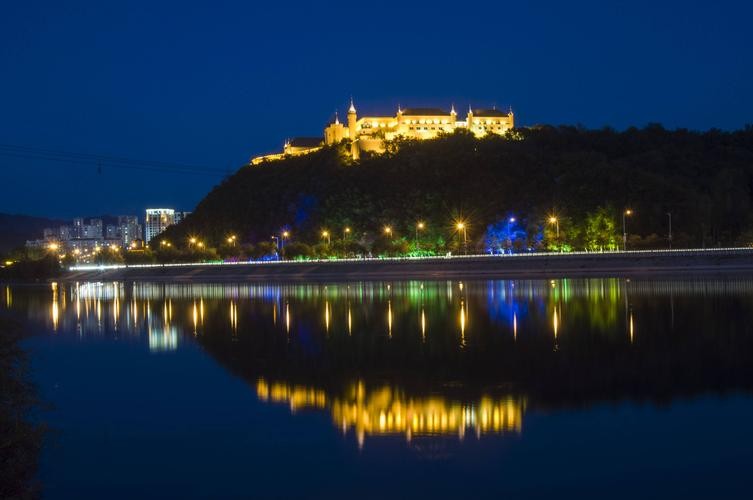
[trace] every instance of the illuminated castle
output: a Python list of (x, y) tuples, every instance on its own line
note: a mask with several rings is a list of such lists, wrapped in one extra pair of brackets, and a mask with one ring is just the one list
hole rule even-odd
[(393, 140), (399, 137), (419, 140), (436, 138), (440, 133), (450, 133), (459, 128), (465, 129), (480, 137), (490, 133), (501, 134), (514, 127), (514, 116), (512, 110), (506, 112), (495, 109), (469, 109), (465, 120), (459, 120), (453, 105), (449, 112), (438, 108), (398, 108), (396, 116), (370, 116), (358, 117), (352, 99), (347, 115), (347, 123), (340, 122), (338, 115), (324, 129), (324, 137), (301, 137), (286, 141), (282, 153), (273, 154), (252, 158), (251, 163), (255, 165), (264, 161), (273, 160), (310, 153), (320, 149), (324, 146), (338, 143), (345, 139), (350, 139), (351, 157), (357, 160), (362, 152), (370, 152), (381, 153), (385, 151), (385, 141)]

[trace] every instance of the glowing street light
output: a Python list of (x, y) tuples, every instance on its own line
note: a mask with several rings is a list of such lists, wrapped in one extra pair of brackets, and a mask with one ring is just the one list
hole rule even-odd
[(343, 228), (343, 241), (345, 241), (350, 233), (351, 233), (351, 228), (347, 226)]
[(330, 245), (331, 243), (331, 239), (329, 231), (325, 230), (324, 229), (321, 233), (322, 238), (327, 240), (327, 244)]
[(559, 241), (559, 234), (560, 236), (559, 229), (559, 221), (557, 217), (555, 216), (550, 216), (548, 220), (549, 224), (554, 224), (556, 227), (556, 237)]
[(419, 247), (419, 241), (418, 234), (419, 230), (423, 230), (425, 227), (425, 223), (421, 221), (416, 222), (415, 231), (415, 240), (417, 250)]
[(53, 243), (49, 243), (47, 248), (51, 251), (56, 251), (60, 248), (59, 244), (52, 242)]
[(236, 239), (237, 239), (236, 235), (231, 235), (227, 237), (227, 241), (229, 245), (235, 246)]
[(622, 215), (623, 233), (623, 251), (625, 251), (626, 250), (627, 240), (626, 221), (626, 216), (631, 216), (634, 212), (630, 209), (625, 209), (627, 210), (624, 210)]
[(204, 247), (204, 243), (201, 241), (197, 241), (196, 245), (197, 245), (198, 248), (202, 248)]
[(389, 236), (393, 235), (392, 234), (392, 228), (389, 226), (385, 226), (384, 229), (384, 233)]
[(511, 254), (512, 252), (512, 240), (511, 225), (516, 222), (516, 218), (514, 217), (510, 217), (507, 222), (507, 227), (508, 245), (510, 252)]
[(466, 255), (467, 253), (467, 224), (463, 221), (458, 221), (455, 226), (458, 231), (462, 231), (463, 236), (464, 252)]

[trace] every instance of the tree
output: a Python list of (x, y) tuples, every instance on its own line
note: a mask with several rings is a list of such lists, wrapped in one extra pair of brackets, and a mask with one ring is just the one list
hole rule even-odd
[(585, 241), (587, 250), (616, 250), (618, 241), (615, 223), (615, 215), (614, 210), (610, 207), (599, 207), (593, 212), (588, 214), (586, 220)]

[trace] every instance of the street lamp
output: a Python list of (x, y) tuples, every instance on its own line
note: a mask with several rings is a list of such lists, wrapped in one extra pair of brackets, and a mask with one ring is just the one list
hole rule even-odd
[(507, 227), (508, 245), (510, 253), (512, 253), (512, 241), (511, 228), (511, 224), (515, 223), (516, 222), (516, 218), (514, 217), (510, 217), (507, 222)]
[(351, 232), (351, 228), (346, 226), (343, 230), (343, 241), (346, 241), (347, 237), (350, 233)]
[(384, 233), (389, 236), (393, 235), (392, 234), (392, 228), (389, 226), (385, 226), (384, 229)]
[(467, 226), (465, 222), (463, 221), (458, 221), (456, 224), (456, 228), (458, 231), (462, 231), (463, 235), (464, 254), (467, 254)]
[(555, 216), (550, 216), (548, 220), (550, 224), (555, 224), (556, 228), (556, 238), (559, 239), (559, 221), (557, 217)]
[(418, 234), (419, 230), (423, 230), (425, 227), (425, 223), (421, 221), (416, 222), (415, 233), (415, 240), (417, 250), (419, 247), (419, 241)]
[(230, 235), (227, 239), (228, 244), (235, 246), (236, 238), (236, 236), (234, 235)]
[(290, 237), (290, 232), (286, 230), (283, 230), (281, 234), (281, 248), (284, 248), (285, 240)]
[(189, 245), (192, 246), (196, 244), (197, 243), (197, 239), (194, 237), (190, 237), (189, 240)]
[(322, 238), (327, 240), (327, 244), (330, 245), (331, 241), (330, 237), (330, 233), (326, 230), (323, 230), (321, 233)]
[(623, 211), (622, 219), (623, 229), (623, 251), (626, 251), (627, 238), (626, 223), (626, 218), (627, 216), (631, 216), (633, 213), (631, 209), (627, 209)]

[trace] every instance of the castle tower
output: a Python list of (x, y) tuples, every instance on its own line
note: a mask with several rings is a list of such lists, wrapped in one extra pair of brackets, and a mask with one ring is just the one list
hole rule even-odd
[(457, 119), (457, 113), (454, 107), (454, 102), (451, 106), (451, 112), (450, 110), (451, 119), (451, 123), (453, 130), (455, 127), (455, 126)]
[(473, 114), (471, 106), (469, 104), (469, 108), (467, 116), (467, 130), (471, 131), (472, 133), (473, 129), (473, 124), (472, 126), (473, 118)]
[(348, 111), (347, 118), (348, 125), (349, 137), (351, 141), (351, 155), (354, 160), (359, 158), (357, 142), (358, 139), (356, 131), (357, 114), (352, 97), (350, 101), (350, 106)]

